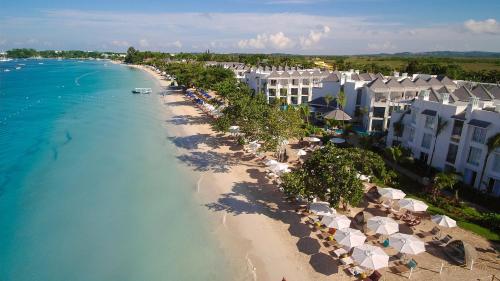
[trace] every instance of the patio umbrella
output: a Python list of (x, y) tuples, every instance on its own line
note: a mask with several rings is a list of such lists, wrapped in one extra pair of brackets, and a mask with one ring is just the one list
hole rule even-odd
[(253, 150), (258, 150), (256, 149), (260, 148), (261, 145), (259, 143), (255, 142), (251, 142), (249, 145), (250, 149)]
[(384, 188), (378, 187), (377, 190), (380, 195), (384, 198), (393, 200), (398, 199), (403, 199), (406, 195), (404, 192), (398, 189), (390, 188)]
[(276, 173), (281, 173), (285, 172), (289, 170), (288, 168), (288, 164), (284, 163), (277, 163), (269, 168)]
[(330, 139), (330, 143), (331, 142), (335, 144), (339, 144), (347, 142), (346, 141), (345, 139), (341, 138), (334, 138)]
[(435, 215), (431, 217), (431, 220), (439, 226), (449, 228), (456, 227), (456, 221), (452, 219), (445, 215)]
[(407, 254), (417, 254), (421, 253), (425, 251), (425, 245), (423, 241), (414, 236), (406, 234), (400, 233), (395, 233), (389, 237), (389, 245), (397, 250), (402, 253)]
[(370, 176), (368, 176), (361, 174), (357, 173), (356, 175), (358, 179), (363, 180), (361, 181), (366, 181), (370, 180)]
[(267, 161), (266, 161), (265, 165), (268, 166), (273, 166), (279, 163), (277, 160), (271, 159)]
[(388, 235), (395, 233), (399, 231), (399, 224), (395, 221), (393, 219), (386, 217), (376, 216), (371, 218), (370, 218), (367, 223), (367, 227), (372, 230), (379, 234)]
[(230, 126), (229, 129), (230, 133), (234, 134), (238, 134), (240, 129), (240, 127), (238, 126)]
[(322, 216), (336, 214), (336, 212), (334, 209), (330, 208), (330, 204), (327, 202), (314, 202), (309, 205), (309, 207), (310, 211), (318, 215), (318, 216)]
[(413, 212), (420, 212), (425, 211), (428, 207), (425, 203), (419, 200), (411, 199), (405, 198), (407, 199), (402, 199), (398, 201), (400, 208), (403, 208)]
[(359, 264), (362, 267), (374, 270), (380, 269), (388, 266), (389, 257), (381, 248), (367, 244), (363, 244), (354, 248), (352, 255), (353, 260)]
[(321, 221), (322, 224), (329, 228), (342, 229), (348, 228), (350, 226), (351, 222), (351, 221), (347, 216), (343, 215), (327, 215), (329, 216), (324, 216)]
[(324, 116), (325, 119), (328, 119), (342, 121), (350, 121), (352, 118), (346, 113), (342, 110), (340, 109), (336, 109), (329, 112), (325, 115)]
[(356, 229), (348, 228), (344, 228), (346, 229), (340, 229), (335, 232), (335, 236), (334, 237), (337, 242), (341, 245), (351, 248), (357, 246), (363, 245), (366, 239), (366, 236), (360, 231)]
[(315, 137), (308, 137), (304, 138), (305, 141), (312, 142), (320, 142), (321, 140), (319, 138)]
[(301, 149), (300, 148), (297, 152), (297, 156), (300, 156), (298, 157), (306, 155), (307, 153), (305, 150)]

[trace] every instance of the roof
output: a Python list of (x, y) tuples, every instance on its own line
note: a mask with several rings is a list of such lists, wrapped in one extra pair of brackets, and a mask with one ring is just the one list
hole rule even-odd
[(283, 71), (280, 76), (282, 78), (289, 78), (290, 76), (290, 75), (287, 71)]
[[(326, 107), (327, 105), (326, 101), (324, 97), (318, 97), (309, 102), (308, 104), (312, 106), (317, 106)], [(334, 108), (337, 106), (337, 102), (336, 99), (333, 99), (328, 106), (330, 108)]]
[(414, 82), (413, 80), (414, 85), (418, 87), (428, 87), (429, 85), (426, 81), (421, 78), (417, 78)]
[(367, 84), (367, 87), (372, 90), (375, 91), (388, 91), (389, 89), (383, 81), (383, 80), (379, 78)]
[(356, 81), (360, 81), (361, 80), (359, 76), (360, 75), (356, 73), (352, 73), (351, 75), (351, 79)]
[(374, 75), (375, 78), (379, 78), (384, 79), (384, 77), (380, 72)]
[(463, 86), (457, 89), (453, 92), (453, 95), (457, 97), (458, 100), (463, 101), (469, 101), (470, 98), (474, 96), (465, 86)]
[(432, 77), (426, 82), (432, 87), (439, 87), (439, 88), (443, 86), (443, 85), (439, 80), (434, 77)]
[(489, 92), (493, 95), (494, 99), (500, 99), (500, 86), (498, 85), (495, 86), (489, 89)]
[(336, 82), (340, 81), (340, 80), (338, 75), (334, 73), (330, 73), (328, 76), (323, 79), (323, 81), (329, 81)]
[(416, 88), (414, 83), (408, 78), (406, 78), (404, 79), (399, 82), (401, 86), (403, 86), (405, 88), (412, 88), (412, 89)]
[(385, 83), (391, 90), (395, 90), (395, 91), (399, 90), (401, 91), (405, 88), (397, 81), (398, 80), (394, 78), (392, 79), (391, 79)]
[(494, 98), (492, 94), (482, 85), (478, 85), (477, 87), (472, 90), (472, 93), (481, 100), (493, 100)]
[(492, 124), (489, 122), (476, 119), (471, 119), (468, 124), (472, 126), (483, 128), (487, 128), (487, 127)]
[(444, 85), (452, 86), (456, 86), (456, 84), (451, 79), (444, 75), (438, 75), (436, 78)]
[(279, 78), (280, 76), (274, 69), (269, 75), (267, 78)]
[(436, 116), (437, 114), (437, 112), (433, 110), (425, 109), (422, 113), (422, 114), (432, 116)]
[(374, 80), (374, 77), (369, 73), (363, 73), (359, 74), (360, 81), (361, 80), (366, 81), (370, 81)]
[(289, 75), (294, 78), (298, 78), (302, 75), (296, 70), (295, 70)]

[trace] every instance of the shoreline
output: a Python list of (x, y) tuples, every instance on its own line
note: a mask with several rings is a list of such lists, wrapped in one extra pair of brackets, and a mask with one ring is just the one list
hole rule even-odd
[[(211, 130), (208, 117), (178, 93), (170, 92), (166, 95), (158, 95), (158, 102), (165, 106), (162, 115), (165, 120), (183, 118), (187, 120), (178, 124), (167, 125), (167, 129), (174, 139), (193, 139), (197, 144), (190, 149), (178, 148), (178, 158), (187, 160), (187, 168), (199, 173), (198, 190), (195, 195), (202, 205), (206, 206), (221, 247), (229, 260), (236, 261), (233, 266), (240, 267), (235, 280), (281, 280), (284, 276), (288, 281), (299, 280), (327, 280), (328, 276), (318, 274), (309, 265), (309, 257), (297, 251), (296, 245), (299, 239), (289, 234), (291, 226), (284, 222), (299, 222), (299, 217), (289, 207), (277, 206), (283, 204), (281, 196), (274, 185), (270, 184), (266, 178), (264, 168), (243, 153), (234, 140), (230, 140), (217, 134)], [(147, 67), (139, 65), (126, 65), (134, 68), (143, 70), (154, 78), (160, 87), (165, 87), (171, 84), (160, 75)], [(198, 158), (190, 159), (191, 155), (198, 155)]]

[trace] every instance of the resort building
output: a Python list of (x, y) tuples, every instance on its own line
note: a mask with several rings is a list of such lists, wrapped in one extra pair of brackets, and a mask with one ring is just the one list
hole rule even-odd
[(346, 95), (346, 101), (345, 112), (355, 118), (360, 124), (363, 130), (370, 132), (383, 132), (387, 130), (390, 123), (391, 116), (393, 111), (403, 109), (409, 106), (410, 102), (415, 99), (420, 91), (431, 89), (438, 92), (452, 92), (457, 88), (457, 84), (446, 76), (432, 77), (428, 78), (421, 75), (415, 75), (413, 81), (404, 74), (401, 76), (397, 73), (390, 77), (385, 77), (381, 74), (376, 74), (366, 73), (360, 74), (354, 71), (345, 81), (343, 88)]
[[(500, 132), (500, 87), (496, 85), (479, 84), (473, 88), (463, 86), (453, 91), (445, 91), (448, 87), (437, 89), (436, 81), (444, 82), (438, 78), (427, 82), (431, 87), (425, 90), (421, 90), (417, 99), (410, 104), (407, 110), (397, 110), (391, 113), (393, 121), (389, 129), (387, 137), (387, 146), (399, 145), (411, 149), (414, 158), (440, 170), (453, 170), (463, 175), (464, 183), (484, 191), (495, 196), (500, 196), (500, 150), (488, 151), (487, 142), (489, 138)], [(439, 134), (436, 133), (438, 127), (443, 127)], [(398, 124), (395, 131), (394, 124)]]
[(335, 95), (340, 89), (340, 83), (339, 72), (331, 72), (325, 71), (323, 72), (318, 69), (307, 69), (303, 70), (295, 67), (292, 68), (286, 67), (265, 67), (253, 68), (245, 74), (245, 81), (255, 93), (264, 93), (269, 103), (275, 100), (280, 100), (288, 104), (295, 105), (309, 103), (314, 98), (320, 97), (328, 94)]

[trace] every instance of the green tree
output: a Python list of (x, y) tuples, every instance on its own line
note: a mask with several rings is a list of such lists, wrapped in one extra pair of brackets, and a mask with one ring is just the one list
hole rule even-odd
[(432, 196), (433, 200), (435, 201), (437, 196), (441, 189), (442, 190), (447, 188), (450, 189), (454, 189), (455, 191), (455, 200), (457, 203), (459, 199), (458, 196), (458, 188), (455, 188), (456, 183), (458, 182), (458, 178), (456, 174), (455, 173), (447, 172), (439, 172), (441, 173), (437, 173), (434, 179), (434, 182)]
[(302, 116), (308, 125), (309, 125), (309, 118), (311, 113), (310, 108), (308, 104), (301, 104), (299, 108), (300, 108), (300, 113), (301, 111)]
[(138, 63), (138, 55), (139, 51), (134, 48), (132, 46), (128, 48), (127, 53), (125, 59), (125, 63), (133, 64)]
[(324, 96), (324, 98), (327, 108), (329, 108), (330, 104), (334, 99), (334, 97), (332, 95), (328, 94)]
[(337, 103), (340, 109), (344, 110), (344, 108), (346, 105), (346, 97), (345, 93), (343, 89), (341, 89), (338, 94), (337, 99)]

